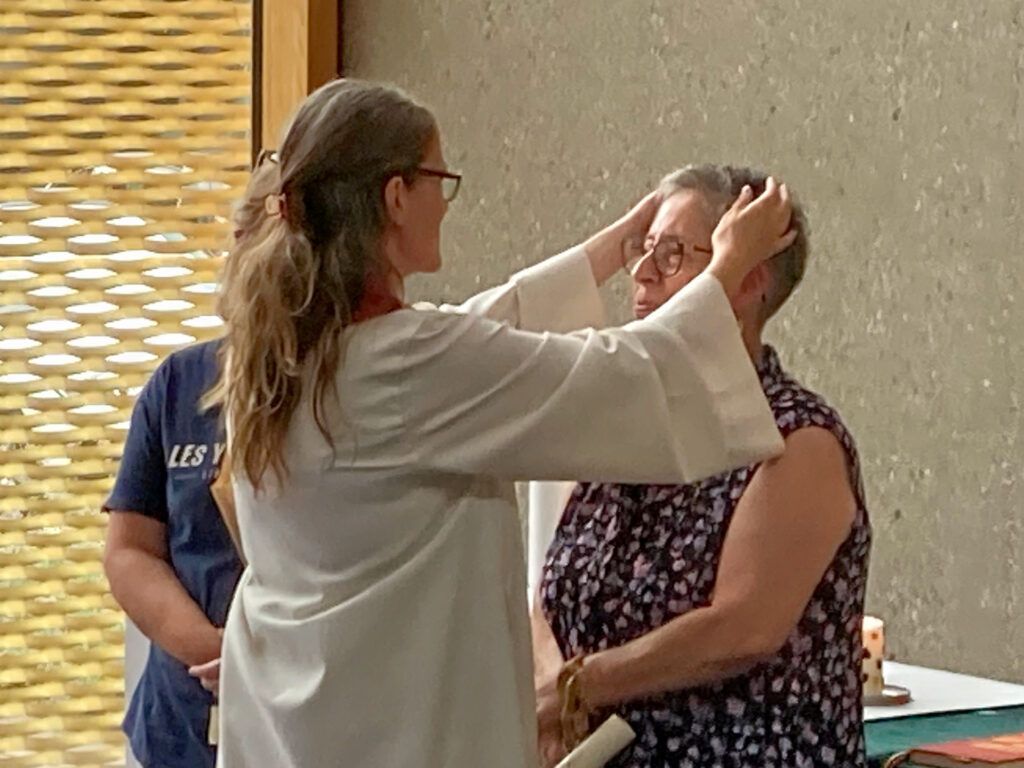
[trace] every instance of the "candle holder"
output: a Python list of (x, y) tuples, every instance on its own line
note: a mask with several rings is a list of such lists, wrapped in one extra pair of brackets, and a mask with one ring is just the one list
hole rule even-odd
[(910, 691), (903, 687), (885, 683), (883, 672), (884, 646), (884, 623), (881, 619), (871, 616), (863, 616), (862, 635), (863, 656), (862, 663), (863, 705), (868, 706), (893, 706), (907, 704), (911, 699)]

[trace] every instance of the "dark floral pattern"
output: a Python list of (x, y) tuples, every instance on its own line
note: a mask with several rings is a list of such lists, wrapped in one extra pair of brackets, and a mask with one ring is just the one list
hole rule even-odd
[[(858, 510), (854, 525), (816, 589), (800, 621), (779, 654), (742, 675), (710, 685), (653, 697), (615, 708), (637, 732), (637, 740), (608, 765), (618, 768), (742, 768), (746, 767), (865, 766), (861, 698), (861, 623), (871, 534), (855, 444), (834, 410), (783, 371), (775, 351), (766, 346), (757, 370), (783, 436), (803, 427), (816, 426), (831, 430), (845, 449)], [(723, 541), (737, 502), (757, 469), (753, 465), (693, 484), (666, 486), (584, 483), (577, 485), (548, 553), (541, 587), (544, 611), (566, 658), (624, 644), (710, 601)]]

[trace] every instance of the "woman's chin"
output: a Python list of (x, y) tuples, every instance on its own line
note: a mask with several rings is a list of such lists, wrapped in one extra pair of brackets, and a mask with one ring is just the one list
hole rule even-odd
[(414, 263), (410, 264), (403, 275), (420, 274), (428, 274), (438, 272), (442, 266), (442, 261), (439, 255), (435, 258), (429, 258), (419, 259)]
[(436, 248), (430, 255), (423, 259), (423, 272), (432, 273), (439, 271), (442, 266), (442, 259), (439, 248)]
[(635, 304), (633, 310), (635, 319), (639, 320), (646, 317), (657, 309), (657, 305), (645, 304)]

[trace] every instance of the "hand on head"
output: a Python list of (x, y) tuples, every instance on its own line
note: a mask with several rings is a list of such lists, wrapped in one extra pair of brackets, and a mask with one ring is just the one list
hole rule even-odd
[(729, 210), (722, 216), (712, 236), (714, 254), (707, 271), (720, 281), (728, 296), (733, 299), (739, 294), (744, 280), (750, 272), (760, 264), (792, 244), (798, 233), (792, 226), (792, 205), (786, 184), (779, 184), (773, 177), (769, 177), (763, 194), (754, 199), (752, 189), (746, 185)]
[(619, 219), (590, 238), (583, 244), (592, 268), (594, 278), (599, 286), (625, 266), (622, 250), (622, 243), (625, 239), (645, 234), (656, 214), (661, 202), (660, 192), (656, 191), (648, 194)]
[(660, 190), (656, 190), (649, 193), (631, 208), (619, 221), (623, 226), (623, 237), (638, 235), (642, 236), (646, 234), (663, 200)]

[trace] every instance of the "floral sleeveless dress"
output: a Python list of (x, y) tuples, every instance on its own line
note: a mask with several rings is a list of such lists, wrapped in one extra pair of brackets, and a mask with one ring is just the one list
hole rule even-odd
[[(638, 733), (635, 742), (608, 765), (614, 768), (743, 768), (865, 765), (861, 699), (861, 625), (871, 534), (855, 444), (835, 411), (816, 394), (801, 386), (782, 369), (774, 349), (765, 345), (757, 369), (783, 437), (803, 427), (817, 426), (832, 431), (845, 450), (858, 512), (850, 532), (817, 587), (798, 624), (779, 654), (744, 674), (709, 685), (638, 700), (614, 708)], [(541, 587), (542, 607), (566, 658), (624, 644), (710, 601), (723, 541), (737, 503), (757, 468), (751, 466), (688, 485), (578, 484), (566, 508), (547, 556)]]

